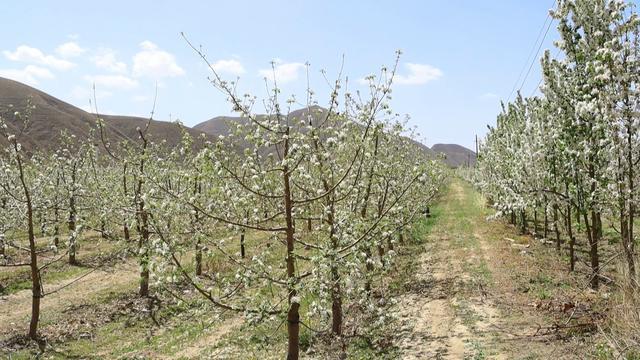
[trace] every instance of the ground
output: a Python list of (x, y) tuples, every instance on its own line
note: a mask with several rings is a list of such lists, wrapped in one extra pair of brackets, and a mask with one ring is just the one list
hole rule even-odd
[[(488, 220), (492, 213), (482, 198), (469, 184), (454, 178), (432, 209), (433, 217), (427, 221), (412, 243), (399, 252), (398, 268), (386, 276), (396, 303), (392, 309), (395, 319), (388, 325), (384, 349), (363, 349), (352, 346), (348, 352), (350, 358), (453, 359), (508, 359), (591, 358), (599, 356), (596, 345), (601, 341), (597, 329), (602, 320), (600, 309), (607, 290), (592, 292), (586, 288), (586, 268), (571, 274), (567, 271), (566, 258), (556, 253), (552, 246), (528, 236), (517, 236), (517, 230), (500, 220)], [(173, 290), (189, 301), (160, 303), (136, 298), (137, 266), (126, 259), (89, 273), (81, 280), (43, 300), (42, 332), (48, 338), (44, 358), (166, 358), (279, 359), (284, 347), (284, 330), (274, 325), (257, 328), (245, 323), (240, 315), (216, 310), (187, 288)], [(14, 285), (9, 294), (0, 297), (0, 357), (29, 358), (38, 353), (39, 348), (14, 340), (26, 331), (30, 290)], [(87, 269), (68, 271), (68, 277), (50, 279), (45, 290), (64, 286)], [(338, 358), (331, 350), (309, 347), (303, 355), (307, 358)], [(311, 344), (312, 333), (303, 329), (302, 340)], [(116, 251), (104, 246), (94, 251)], [(87, 260), (92, 258), (90, 250), (83, 255)], [(0, 279), (8, 279), (14, 275), (1, 274)]]
[(585, 288), (586, 283), (581, 275), (568, 273), (565, 259), (555, 253), (551, 246), (527, 236), (518, 236), (516, 229), (499, 220), (487, 220), (491, 212), (486, 206), (484, 199), (467, 184), (456, 180), (438, 206), (435, 224), (430, 232), (413, 278), (407, 281), (414, 283), (413, 289), (400, 298), (398, 313), (403, 330), (398, 342), (402, 359), (486, 359), (532, 359), (569, 358), (582, 359), (593, 355), (591, 332), (598, 322), (598, 313), (591, 309), (598, 296)]

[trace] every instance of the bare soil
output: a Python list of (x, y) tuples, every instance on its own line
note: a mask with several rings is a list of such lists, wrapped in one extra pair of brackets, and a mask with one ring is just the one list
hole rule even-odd
[[(521, 359), (580, 359), (589, 357), (593, 342), (590, 338), (596, 336), (595, 326), (602, 317), (594, 308), (598, 308), (603, 294), (596, 294), (583, 287), (584, 280), (577, 274), (569, 274), (561, 257), (546, 245), (528, 236), (518, 236), (513, 228), (497, 220), (490, 221), (486, 218), (490, 213), (481, 197), (466, 184), (453, 180), (448, 194), (443, 199), (440, 212), (422, 253), (409, 292), (399, 299), (397, 315), (400, 319), (401, 329), (396, 343), (404, 359)], [(504, 237), (509, 237), (523, 246), (514, 246)]]

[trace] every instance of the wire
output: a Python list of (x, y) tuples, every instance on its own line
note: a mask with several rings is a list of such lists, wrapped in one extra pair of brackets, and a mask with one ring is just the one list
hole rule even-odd
[[(533, 97), (533, 95), (537, 92), (544, 81), (544, 75), (543, 75), (540, 80), (538, 84), (533, 90), (530, 96), (528, 97)], [(558, 48), (555, 54), (552, 58), (553, 59), (557, 59), (558, 55), (560, 54), (561, 50), (562, 49)]]
[(535, 64), (535, 58), (536, 60), (544, 43), (545, 38), (548, 33), (550, 28), (553, 21), (550, 21), (544, 36), (538, 47), (538, 49), (534, 58), (534, 61), (532, 61), (520, 87), (517, 91), (521, 91), (525, 84), (527, 79), (530, 74), (534, 64)]
[[(533, 66), (542, 46), (552, 24), (553, 20), (550, 13), (547, 13), (545, 20), (532, 47), (513, 87), (509, 95), (507, 102), (508, 103), (511, 99), (516, 89), (521, 90)], [(519, 88), (518, 89), (518, 85), (522, 76), (530, 61), (532, 61), (527, 71), (527, 74)], [(557, 0), (554, 0), (551, 8), (554, 8), (556, 6)]]

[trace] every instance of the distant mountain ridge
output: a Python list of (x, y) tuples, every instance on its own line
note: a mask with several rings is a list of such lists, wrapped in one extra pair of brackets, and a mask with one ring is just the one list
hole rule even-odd
[[(420, 142), (414, 140), (414, 143), (422, 149), (427, 154), (434, 157), (441, 156), (444, 163), (453, 168), (464, 166), (474, 166), (476, 161), (476, 156), (475, 152), (460, 145), (454, 144), (436, 144), (430, 148)], [(246, 123), (247, 119), (242, 117), (222, 116), (218, 116), (193, 126), (196, 129), (202, 131), (214, 136), (225, 135), (231, 131), (230, 124), (241, 122)], [(293, 119), (298, 119), (307, 118), (308, 110), (304, 108), (293, 111), (288, 115)], [(313, 106), (309, 109), (313, 113), (326, 111), (323, 107)], [(317, 122), (317, 114), (313, 119)]]
[[(193, 126), (193, 128), (207, 133), (214, 136), (225, 135), (231, 131), (230, 124), (241, 122), (246, 123), (247, 118), (228, 116), (218, 116)], [(313, 105), (313, 106), (292, 111), (287, 116), (293, 121), (307, 118), (310, 112), (312, 115), (312, 122), (314, 126), (318, 124), (321, 119), (323, 114), (326, 114), (326, 109), (317, 105)], [(411, 140), (428, 155), (435, 158), (436, 154), (427, 146), (417, 141)], [(257, 115), (259, 117), (265, 115)]]
[(468, 166), (474, 167), (477, 160), (477, 156), (475, 152), (463, 146), (455, 144), (435, 144), (430, 148), (435, 152), (444, 156), (444, 162), (448, 165), (453, 168)]
[[(24, 148), (29, 151), (47, 150), (57, 148), (63, 130), (79, 139), (88, 139), (91, 132), (97, 130), (96, 115), (92, 114), (34, 88), (12, 80), (0, 78), (0, 113), (3, 117), (11, 133), (22, 133), (21, 143)], [(146, 126), (148, 119), (139, 117), (107, 115), (100, 114), (100, 118), (104, 120), (106, 133), (108, 141), (113, 144), (125, 141), (135, 141), (138, 137), (137, 128)], [(150, 124), (148, 133), (151, 139), (156, 142), (165, 141), (170, 146), (175, 146), (181, 141), (182, 135), (180, 127), (173, 123), (154, 120)], [(28, 126), (23, 129), (23, 122), (16, 120), (15, 111), (24, 111), (29, 100), (35, 107), (29, 119)], [(203, 132), (189, 128), (185, 128), (192, 136), (201, 136)], [(6, 144), (6, 139), (0, 139), (0, 144)]]
[[(24, 111), (29, 98), (35, 107), (21, 140), (23, 147), (29, 151), (48, 150), (57, 148), (63, 130), (79, 139), (87, 139), (92, 131), (96, 131), (96, 116), (39, 90), (19, 82), (0, 77), (0, 113), (4, 118), (11, 133), (18, 133), (22, 131), (22, 124), (15, 120), (14, 111)], [(137, 128), (146, 126), (148, 119), (133, 116), (99, 115), (104, 121), (109, 142), (136, 141), (138, 137)], [(435, 157), (437, 153), (443, 153), (444, 162), (451, 167), (463, 166), (468, 162), (475, 163), (475, 153), (459, 145), (451, 144), (436, 144), (431, 148), (419, 142), (413, 141), (428, 155)], [(247, 122), (242, 117), (218, 116), (198, 124), (192, 128), (182, 127), (194, 137), (203, 135), (210, 139), (215, 136), (228, 134), (231, 130), (230, 125), (236, 122)], [(164, 141), (168, 146), (176, 146), (182, 139), (182, 128), (175, 124), (163, 121), (153, 120), (149, 128), (149, 137), (156, 142)], [(288, 115), (293, 119), (306, 118), (309, 110), (315, 115), (312, 121), (318, 121), (318, 114), (326, 110), (318, 106), (314, 106), (309, 109), (305, 108), (293, 111)], [(0, 139), (0, 145), (7, 145), (7, 139)]]

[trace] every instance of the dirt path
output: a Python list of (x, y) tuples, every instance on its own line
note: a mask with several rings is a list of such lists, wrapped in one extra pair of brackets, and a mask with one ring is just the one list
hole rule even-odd
[[(199, 359), (206, 355), (202, 353), (208, 347), (217, 342), (225, 336), (240, 327), (242, 323), (242, 319), (236, 318), (232, 318), (224, 321), (213, 329), (207, 334), (199, 338), (194, 342), (189, 344), (179, 352), (169, 357), (162, 357), (168, 359), (172, 358), (175, 359)], [(211, 356), (212, 354), (205, 354), (207, 355)]]
[(408, 293), (400, 298), (397, 314), (401, 323), (401, 330), (397, 343), (403, 359), (482, 359), (547, 358), (552, 355), (561, 358), (571, 358), (578, 355), (561, 352), (569, 349), (569, 345), (555, 343), (548, 337), (538, 337), (537, 333), (547, 320), (546, 314), (539, 314), (530, 309), (531, 294), (517, 294), (518, 278), (529, 283), (533, 264), (518, 250), (513, 250), (503, 239), (514, 230), (499, 222), (486, 220), (488, 212), (481, 197), (466, 184), (458, 180), (453, 180), (447, 193), (439, 206), (435, 224), (428, 237)]
[[(77, 281), (73, 279), (66, 279), (57, 283), (45, 284), (44, 289), (46, 293), (61, 288), (62, 289), (41, 299), (41, 315), (43, 320), (55, 317), (57, 310), (74, 305), (86, 304), (87, 300), (103, 292), (116, 289), (129, 284), (134, 284), (137, 280), (137, 266), (130, 264), (124, 264), (105, 270), (96, 270), (88, 274)], [(29, 306), (23, 306), (31, 303), (31, 290), (23, 290), (16, 293), (0, 298), (0, 334), (12, 332), (26, 327), (31, 310)]]
[(467, 226), (461, 226), (458, 211), (469, 201), (459, 182), (454, 182), (443, 204), (443, 209), (429, 237), (426, 251), (421, 255), (420, 266), (413, 279), (419, 284), (418, 290), (408, 294), (400, 300), (399, 315), (403, 322), (403, 328), (409, 336), (403, 337), (399, 345), (403, 354), (403, 358), (410, 359), (437, 358), (446, 359), (461, 359), (468, 355), (473, 355), (473, 346), (478, 347), (476, 329), (490, 329), (497, 313), (496, 309), (486, 304), (481, 297), (472, 300), (470, 304), (462, 304), (460, 298), (468, 285), (474, 281), (474, 275), (468, 269), (465, 262), (469, 248), (465, 246), (465, 239), (473, 235), (465, 233)]

